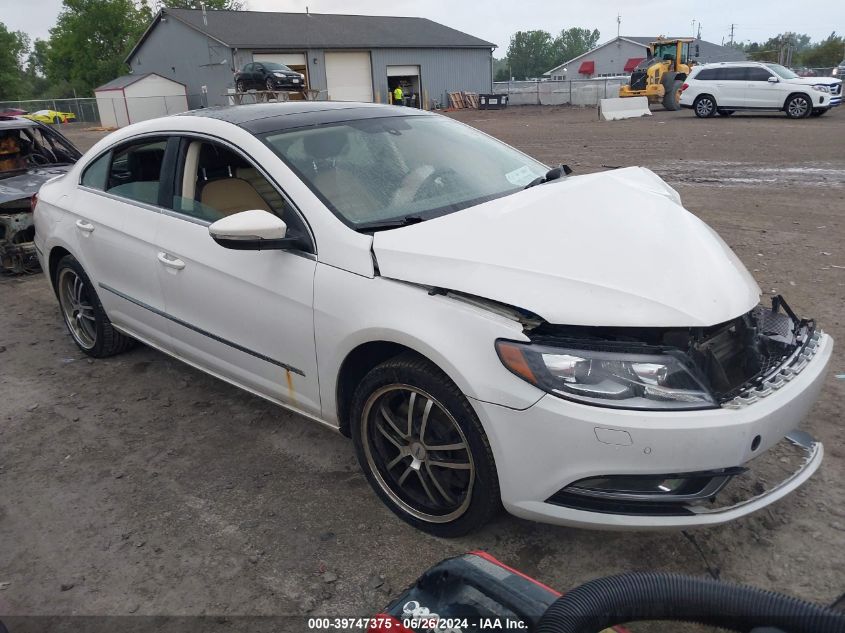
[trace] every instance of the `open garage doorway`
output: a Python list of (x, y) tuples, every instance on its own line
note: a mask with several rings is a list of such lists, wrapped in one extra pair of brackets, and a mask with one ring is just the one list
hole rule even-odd
[(410, 107), (422, 108), (423, 98), (421, 90), (420, 71), (420, 67), (415, 65), (387, 66), (388, 89), (391, 96), (397, 86), (401, 87), (403, 92), (403, 105)]
[[(273, 62), (282, 64), (299, 73), (305, 76), (304, 87), (306, 89), (310, 87), (308, 71), (307, 57), (305, 53), (269, 53), (265, 54), (253, 54), (253, 61), (258, 62)], [(298, 93), (293, 93), (289, 96), (293, 100), (305, 98)]]

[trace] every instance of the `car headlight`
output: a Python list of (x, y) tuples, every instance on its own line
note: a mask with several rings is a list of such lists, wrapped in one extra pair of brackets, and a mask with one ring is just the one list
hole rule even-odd
[(283, 72), (274, 72), (273, 74), (274, 76), (282, 78), (286, 76), (285, 75)]
[(830, 91), (829, 87), (826, 85), (821, 84), (812, 86), (817, 91), (825, 93), (829, 93)]
[(586, 404), (616, 408), (649, 410), (718, 408), (718, 404), (681, 352), (646, 349), (640, 352), (613, 351), (606, 345), (596, 349), (558, 347), (498, 340), (495, 347), (502, 362), (512, 373), (543, 390), (560, 397)]

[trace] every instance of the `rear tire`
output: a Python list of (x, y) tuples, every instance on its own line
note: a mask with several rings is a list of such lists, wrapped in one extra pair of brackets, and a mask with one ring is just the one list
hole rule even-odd
[(676, 79), (676, 73), (668, 72), (664, 76), (661, 82), (664, 88), (664, 95), (662, 101), (663, 106), (666, 110), (675, 111), (680, 110), (680, 92), (683, 82)]
[(721, 116), (725, 116), (725, 117), (733, 115), (736, 112), (733, 110), (729, 110), (719, 109), (717, 113)]
[(694, 111), (697, 117), (702, 118), (708, 118), (713, 116), (717, 113), (716, 100), (710, 95), (704, 94), (706, 95), (700, 95), (694, 100), (693, 107)]
[(59, 303), (64, 322), (75, 343), (85, 354), (97, 358), (113, 356), (129, 349), (135, 345), (135, 341), (117, 331), (112, 325), (95, 291), (94, 286), (81, 265), (73, 256), (67, 255), (59, 261), (54, 274), (53, 284)]
[(376, 494), (400, 518), (414, 527), (439, 537), (457, 537), (476, 530), (488, 522), (501, 507), (499, 484), (492, 451), (483, 429), (471, 405), (455, 384), (435, 365), (414, 353), (405, 353), (381, 363), (368, 373), (355, 390), (351, 410), (351, 434), (359, 463)]
[(796, 119), (809, 117), (813, 109), (811, 100), (805, 94), (797, 94), (789, 97), (785, 104), (784, 109), (788, 117)]

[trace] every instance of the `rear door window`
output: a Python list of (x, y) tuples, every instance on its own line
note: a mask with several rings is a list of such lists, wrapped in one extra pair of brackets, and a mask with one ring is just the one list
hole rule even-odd
[(728, 67), (722, 69), (720, 80), (733, 81), (741, 81), (746, 80), (746, 75), (747, 67)]
[(710, 68), (701, 70), (695, 77), (696, 80), (707, 81), (716, 79), (717, 69)]
[(114, 150), (105, 190), (108, 193), (135, 201), (158, 206), (162, 170), (167, 138), (159, 139), (147, 139), (126, 145)]

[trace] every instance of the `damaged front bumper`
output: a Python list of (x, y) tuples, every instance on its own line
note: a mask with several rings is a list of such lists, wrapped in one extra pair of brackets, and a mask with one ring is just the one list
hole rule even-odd
[[(568, 401), (553, 395), (545, 395), (533, 406), (520, 411), (477, 401), (473, 402), (491, 441), (499, 475), (503, 502), (508, 512), (529, 519), (574, 526), (610, 529), (686, 528), (724, 523), (746, 515), (779, 500), (800, 486), (818, 469), (823, 457), (823, 446), (796, 428), (818, 398), (832, 353), (833, 339), (814, 329), (793, 354), (748, 382), (719, 408), (695, 411), (656, 412), (600, 408)], [(780, 452), (787, 449), (798, 452), (798, 457)], [(785, 457), (789, 458), (788, 472), (784, 473)]]
[(31, 212), (21, 212), (17, 213), (0, 213), (0, 271), (7, 273), (18, 274), (37, 272), (40, 268), (35, 245), (33, 240), (34, 234), (33, 216)]

